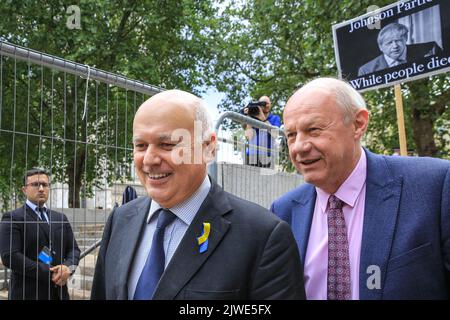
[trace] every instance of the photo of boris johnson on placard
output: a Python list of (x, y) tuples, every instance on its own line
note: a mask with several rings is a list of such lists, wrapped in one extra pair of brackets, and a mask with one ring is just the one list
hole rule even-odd
[(413, 1), (401, 1), (354, 19), (333, 26), (336, 60), (340, 77), (349, 81), (356, 90), (363, 91), (389, 86), (397, 83), (409, 81), (450, 70), (450, 1), (442, 0), (415, 0)]

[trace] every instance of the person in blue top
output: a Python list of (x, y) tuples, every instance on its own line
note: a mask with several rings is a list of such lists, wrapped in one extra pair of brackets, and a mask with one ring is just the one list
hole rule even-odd
[[(268, 130), (255, 128), (247, 124), (246, 126), (245, 135), (249, 142), (248, 146), (246, 149), (246, 164), (259, 167), (270, 167), (271, 163), (271, 150), (273, 142), (273, 138)], [(281, 121), (280, 116), (270, 113), (271, 107), (271, 102), (269, 96), (261, 96), (258, 101), (261, 102), (265, 102), (265, 105), (259, 107), (259, 113), (254, 117), (257, 119), (273, 126), (280, 127), (281, 125)], [(244, 108), (244, 114), (248, 115), (248, 108)]]

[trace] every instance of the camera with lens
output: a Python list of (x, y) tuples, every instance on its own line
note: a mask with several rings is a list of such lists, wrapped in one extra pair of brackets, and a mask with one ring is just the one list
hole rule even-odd
[(267, 103), (266, 101), (259, 101), (255, 102), (251, 102), (245, 107), (248, 108), (248, 112), (247, 115), (251, 117), (260, 120), (256, 117), (260, 114), (260, 107), (265, 107)]

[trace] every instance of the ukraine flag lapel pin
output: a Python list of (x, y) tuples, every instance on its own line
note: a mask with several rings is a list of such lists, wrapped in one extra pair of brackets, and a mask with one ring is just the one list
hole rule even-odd
[(208, 248), (208, 238), (210, 234), (210, 223), (203, 223), (203, 229), (202, 234), (201, 236), (197, 238), (197, 240), (199, 247), (199, 253), (204, 253)]

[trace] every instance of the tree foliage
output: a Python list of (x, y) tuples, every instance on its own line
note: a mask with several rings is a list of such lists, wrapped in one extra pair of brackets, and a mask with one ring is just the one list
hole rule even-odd
[[(227, 95), (220, 108), (236, 110), (243, 107), (245, 101), (257, 98), (264, 94), (271, 97), (275, 105), (274, 112), (280, 114), (287, 99), (295, 89), (313, 78), (321, 76), (337, 76), (337, 70), (333, 46), (332, 25), (366, 13), (369, 6), (376, 5), (382, 7), (394, 1), (356, 1), (348, 0), (338, 1), (316, 0), (293, 1), (267, 0), (232, 2), (223, 12), (219, 28), (211, 33), (209, 47), (217, 47), (214, 63), (210, 69), (212, 82), (218, 89)], [(403, 89), (408, 144), (408, 148), (418, 155), (450, 157), (450, 113), (448, 104), (450, 93), (447, 89), (450, 84), (449, 75), (442, 75), (406, 84)], [(399, 147), (394, 96), (392, 87), (369, 92), (364, 95), (371, 113), (371, 120), (365, 143), (373, 151), (390, 154)]]
[[(127, 0), (113, 1), (99, 0), (65, 1), (61, 0), (27, 1), (3, 0), (0, 4), (0, 38), (9, 42), (163, 87), (183, 89), (194, 92), (211, 85), (227, 95), (220, 107), (224, 110), (239, 110), (250, 100), (264, 94), (271, 97), (275, 113), (280, 114), (287, 99), (297, 87), (318, 76), (336, 76), (337, 72), (333, 46), (332, 25), (364, 14), (370, 5), (386, 6), (391, 0), (332, 1), (326, 0), (259, 0), (221, 1), (201, 0)], [(130, 143), (133, 110), (147, 97), (128, 90), (123, 90), (91, 81), (88, 88), (88, 112), (83, 119), (84, 95), (87, 80), (1, 56), (0, 148), (0, 186), (3, 197), (18, 190), (20, 178), (28, 167), (35, 165), (50, 166), (55, 180), (69, 183), (70, 206), (79, 207), (80, 192), (87, 195), (91, 188), (124, 176), (130, 161)], [(449, 76), (445, 74), (403, 85), (408, 147), (416, 154), (449, 158), (450, 153)], [(389, 88), (364, 93), (371, 113), (371, 120), (365, 143), (372, 151), (390, 153), (399, 146), (393, 90)], [(81, 13), (81, 29), (69, 29), (66, 24), (69, 14), (66, 9), (71, 5), (78, 5)]]
[[(167, 88), (178, 88), (192, 91), (204, 85), (204, 79), (201, 73), (202, 65), (208, 65), (208, 52), (203, 45), (203, 30), (213, 23), (214, 9), (210, 1), (193, 0), (171, 1), (107, 1), (103, 0), (67, 1), (50, 0), (42, 1), (17, 1), (7, 0), (0, 3), (0, 33), (2, 40), (129, 77), (151, 84)], [(69, 186), (69, 206), (80, 207), (80, 193), (88, 194), (93, 185), (100, 185), (102, 181), (120, 179), (130, 162), (130, 142), (133, 110), (146, 98), (139, 94), (137, 98), (133, 91), (121, 90), (91, 81), (88, 90), (88, 113), (83, 117), (86, 80), (63, 73), (17, 61), (11, 58), (2, 57), (3, 69), (1, 124), (1, 182), (2, 194), (7, 195), (19, 190), (21, 177), (27, 168), (36, 165), (51, 166), (54, 181), (67, 182)], [(78, 5), (81, 13), (81, 29), (69, 29), (66, 24), (69, 16), (66, 9), (71, 5)], [(17, 131), (30, 134), (12, 134)]]

